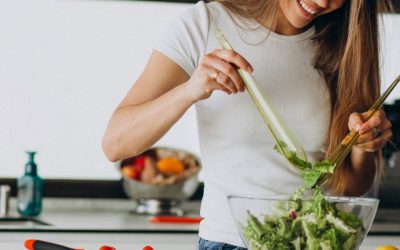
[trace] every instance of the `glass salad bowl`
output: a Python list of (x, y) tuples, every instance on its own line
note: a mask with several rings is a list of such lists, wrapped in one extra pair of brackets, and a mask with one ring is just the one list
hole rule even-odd
[(380, 200), (370, 198), (334, 197), (324, 196), (318, 191), (308, 198), (291, 195), (270, 196), (264, 195), (228, 195), (228, 201), (230, 210), (241, 237), (246, 246), (250, 250), (298, 250), (302, 249), (313, 250), (352, 250), (359, 249), (372, 224)]

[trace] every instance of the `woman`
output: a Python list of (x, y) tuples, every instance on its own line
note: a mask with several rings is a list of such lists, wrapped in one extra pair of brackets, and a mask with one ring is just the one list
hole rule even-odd
[[(244, 85), (234, 67), (252, 72), (298, 139), (305, 149), (311, 161), (320, 160), (333, 149), (350, 129), (359, 130), (362, 135), (346, 161), (330, 180), (329, 187), (332, 193), (356, 196), (366, 193), (382, 169), (375, 159), (379, 156), (379, 151), (391, 136), (391, 125), (383, 111), (379, 111), (367, 122), (363, 122), (363, 114), (379, 96), (379, 80), (377, 11), (379, 1), (336, 0), (253, 0), (246, 1), (222, 0), (210, 3), (200, 2), (184, 14), (164, 35), (154, 50), (142, 74), (112, 116), (103, 141), (104, 152), (112, 162), (139, 154), (152, 145), (169, 130), (188, 108), (195, 104), (198, 118), (199, 136), (205, 188), (201, 209), (200, 249), (238, 249), (243, 246), (227, 207), (226, 195), (236, 193), (289, 194), (302, 184), (299, 174), (279, 155), (273, 151), (274, 142), (248, 95), (244, 93)], [(221, 29), (234, 48), (236, 52), (221, 50), (214, 34), (217, 28)]]

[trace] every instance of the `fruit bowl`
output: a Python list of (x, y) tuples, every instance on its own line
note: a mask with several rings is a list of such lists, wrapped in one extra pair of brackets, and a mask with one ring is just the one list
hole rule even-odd
[(179, 207), (180, 202), (187, 199), (193, 195), (199, 186), (198, 175), (200, 168), (200, 161), (197, 156), (187, 151), (179, 149), (163, 147), (153, 147), (139, 155), (122, 161), (117, 164), (118, 170), (121, 172), (123, 189), (129, 198), (136, 201), (137, 204), (135, 212), (141, 214), (169, 214), (180, 215), (184, 213)]
[(324, 196), (320, 192), (313, 197), (297, 199), (290, 195), (269, 196), (265, 195), (228, 195), (228, 201), (230, 210), (241, 237), (246, 246), (250, 250), (263, 250), (272, 249), (299, 250), (303, 249), (312, 250), (327, 249), (350, 250), (358, 249), (370, 229), (378, 207), (379, 200), (371, 198), (338, 197)]

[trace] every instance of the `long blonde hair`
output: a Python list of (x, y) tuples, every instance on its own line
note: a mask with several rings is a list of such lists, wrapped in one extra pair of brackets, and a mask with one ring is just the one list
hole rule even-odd
[[(313, 21), (316, 28), (316, 33), (313, 39), (316, 43), (316, 51), (314, 66), (325, 78), (331, 97), (331, 120), (328, 138), (328, 146), (326, 154), (330, 154), (334, 148), (349, 131), (348, 126), (348, 118), (352, 112), (365, 112), (379, 96), (380, 92), (378, 30), (378, 10), (390, 9), (390, 2), (383, 0), (347, 0), (341, 8), (330, 13), (318, 17)], [(262, 23), (274, 23), (275, 17), (271, 19), (271, 14), (278, 5), (278, 0), (249, 0), (245, 1), (235, 0), (216, 0), (225, 6), (232, 12), (246, 18), (258, 20)], [(346, 169), (352, 167), (349, 156), (344, 163), (337, 170), (328, 183), (331, 190), (337, 194), (344, 194), (346, 186), (345, 179)], [(376, 168), (376, 177), (380, 178), (382, 171), (382, 164), (378, 164)], [(382, 159), (379, 151), (378, 156), (378, 162)]]

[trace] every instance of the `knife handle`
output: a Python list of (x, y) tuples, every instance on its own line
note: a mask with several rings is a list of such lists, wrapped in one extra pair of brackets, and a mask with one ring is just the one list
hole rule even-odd
[(29, 250), (84, 250), (82, 249), (77, 249), (71, 248), (64, 246), (48, 242), (39, 240), (29, 239), (30, 240), (26, 240), (24, 246)]

